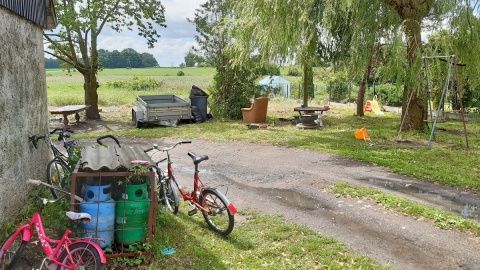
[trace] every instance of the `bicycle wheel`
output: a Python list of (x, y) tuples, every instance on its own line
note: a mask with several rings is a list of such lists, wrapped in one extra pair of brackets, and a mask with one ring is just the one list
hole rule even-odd
[[(28, 242), (22, 240), (23, 232), (21, 232), (15, 236), (15, 232), (13, 232), (2, 245), (0, 252), (0, 269), (5, 270), (20, 269), (22, 268), (15, 267), (19, 260), (22, 254), (25, 247)], [(13, 238), (15, 238), (11, 245), (7, 246), (7, 242)]]
[(177, 186), (175, 182), (171, 179), (167, 179), (164, 184), (162, 181), (160, 185), (159, 202), (160, 202), (164, 205), (165, 205), (168, 210), (174, 214), (177, 214), (179, 209), (180, 200), (179, 199), (179, 191)]
[[(50, 184), (60, 189), (62, 188), (61, 186), (61, 182), (64, 178), (66, 175), (70, 174), (69, 168), (61, 161), (57, 159), (53, 159), (48, 163), (47, 168), (47, 178), (48, 184)], [(58, 192), (54, 189), (50, 188), (53, 198), (57, 199), (59, 196)]]
[(200, 199), (200, 204), (209, 211), (207, 212), (203, 212), (203, 215), (208, 225), (216, 232), (220, 234), (225, 236), (229, 234), (233, 230), (234, 226), (234, 216), (228, 207), (228, 202), (224, 198), (224, 197), (218, 190), (214, 189), (206, 189), (202, 191), (202, 196)]
[[(100, 257), (100, 255), (96, 249), (91, 245), (87, 243), (79, 242), (81, 243), (75, 243), (69, 246), (70, 253), (74, 261), (78, 267), (74, 269), (91, 270), (100, 270), (102, 267)], [(69, 258), (67, 250), (63, 250), (59, 257), (59, 261), (64, 264), (69, 265), (72, 263)], [(63, 270), (67, 268), (61, 266), (57, 266), (57, 270)]]

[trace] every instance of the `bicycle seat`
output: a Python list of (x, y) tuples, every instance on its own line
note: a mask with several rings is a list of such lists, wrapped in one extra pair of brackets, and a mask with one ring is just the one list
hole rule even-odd
[(197, 165), (202, 161), (207, 160), (210, 158), (206, 155), (196, 155), (196, 154), (192, 152), (188, 152), (188, 155), (192, 158), (195, 165)]
[(67, 217), (74, 221), (77, 220), (81, 220), (86, 219), (91, 220), (91, 215), (87, 213), (78, 213), (70, 211), (66, 212)]

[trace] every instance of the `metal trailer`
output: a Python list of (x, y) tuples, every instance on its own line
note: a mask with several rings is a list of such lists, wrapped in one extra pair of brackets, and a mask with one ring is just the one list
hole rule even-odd
[(151, 95), (147, 96), (137, 96), (137, 105), (132, 108), (132, 122), (137, 128), (147, 123), (154, 123), (166, 126), (176, 126), (180, 120), (185, 119), (192, 120), (192, 115), (191, 108), (189, 103), (180, 97), (173, 95)]

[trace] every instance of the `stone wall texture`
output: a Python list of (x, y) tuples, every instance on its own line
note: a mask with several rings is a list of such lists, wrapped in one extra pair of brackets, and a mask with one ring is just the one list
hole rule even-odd
[(35, 134), (46, 134), (48, 130), (48, 121), (46, 79), (44, 64), (43, 30), (40, 26), (36, 25), (12, 12), (0, 7), (0, 157), (0, 224), (12, 217), (25, 205), (31, 187), (27, 186), (25, 180), (30, 179), (46, 180), (46, 165), (49, 160), (49, 153), (45, 143), (41, 143), (39, 149), (35, 149), (32, 144), (28, 142), (28, 137)]

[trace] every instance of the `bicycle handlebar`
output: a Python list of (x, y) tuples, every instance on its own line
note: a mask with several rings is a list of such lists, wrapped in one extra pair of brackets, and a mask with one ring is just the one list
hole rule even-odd
[(38, 140), (45, 138), (45, 136), (38, 136), (34, 135), (29, 137), (29, 141), (31, 141), (35, 148), (35, 149), (39, 149), (37, 147), (37, 145)]
[(121, 147), (120, 143), (118, 139), (112, 135), (107, 135), (103, 136), (97, 138), (97, 143), (102, 146), (104, 146), (104, 144), (100, 141), (107, 138), (109, 138), (115, 141), (117, 145), (121, 148)]
[[(52, 188), (63, 193), (71, 195), (71, 193), (65, 191), (57, 188), (57, 187), (54, 186), (41, 181), (39, 180), (29, 179), (25, 182), (27, 182), (27, 184), (38, 185), (36, 186), (43, 185), (47, 187)], [(76, 195), (74, 195), (76, 201), (82, 202), (83, 200), (82, 198)]]
[(58, 131), (60, 131), (60, 133), (64, 133), (66, 132), (70, 133), (74, 133), (74, 131), (68, 129), (64, 127), (65, 128), (56, 128), (49, 133), (52, 134), (53, 134), (57, 132)]
[(153, 147), (145, 150), (143, 151), (146, 152), (146, 153), (154, 149), (159, 150), (157, 151), (167, 152), (173, 149), (178, 145), (185, 144), (189, 144), (192, 142), (190, 141), (180, 141), (182, 142), (178, 142), (171, 146), (162, 148), (158, 148), (158, 145), (156, 144), (153, 145)]

